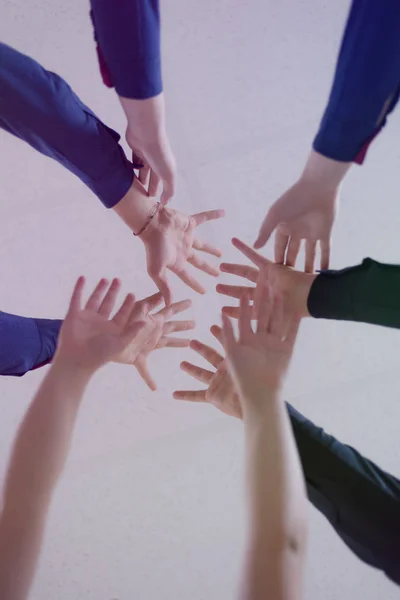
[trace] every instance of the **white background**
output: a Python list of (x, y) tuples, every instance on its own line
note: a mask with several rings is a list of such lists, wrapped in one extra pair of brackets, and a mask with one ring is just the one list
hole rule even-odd
[[(210, 407), (173, 402), (172, 390), (197, 385), (178, 369), (180, 360), (194, 358), (191, 351), (173, 349), (155, 355), (150, 362), (160, 387), (157, 393), (151, 394), (132, 368), (108, 366), (93, 381), (79, 416), (72, 452), (52, 507), (40, 567), (32, 595), (32, 600), (146, 600), (185, 598), (196, 600), (228, 600), (235, 596), (243, 547), (242, 426)], [(225, 207), (227, 215), (225, 221), (204, 226), (204, 237), (220, 246), (227, 260), (240, 258), (229, 242), (233, 234), (251, 243), (269, 206), (297, 177), (312, 141), (328, 94), (348, 1), (245, 0), (166, 0), (163, 4), (163, 62), (170, 134), (180, 168), (179, 189), (173, 205), (188, 212)], [(142, 244), (71, 174), (11, 136), (0, 131), (0, 301), (2, 310), (33, 317), (63, 317), (75, 277), (84, 272), (92, 285), (102, 276), (121, 276), (125, 290), (144, 297), (154, 289), (145, 272)], [(285, 397), (327, 431), (354, 446), (394, 474), (399, 474), (399, 368), (400, 337), (397, 332), (358, 324), (312, 321), (304, 323)], [(102, 85), (97, 65), (87, 2), (52, 0), (1, 0), (0, 38), (63, 76), (80, 96), (106, 123), (123, 133), (124, 121), (115, 94)], [(397, 113), (371, 149), (365, 167), (353, 169), (344, 188), (340, 218), (335, 231), (333, 266), (339, 268), (357, 263), (366, 255), (389, 262), (399, 262), (399, 116)], [(306, 597), (312, 600), (398, 598), (398, 590), (379, 573), (359, 562), (336, 536), (326, 521), (311, 506)], [(20, 378), (0, 379), (0, 458), (3, 471), (16, 427), (43, 374), (43, 369)], [(176, 299), (193, 296), (198, 339), (212, 341), (208, 327), (218, 321), (222, 298), (214, 293), (215, 281), (203, 275), (210, 293), (197, 297), (175, 281)]]

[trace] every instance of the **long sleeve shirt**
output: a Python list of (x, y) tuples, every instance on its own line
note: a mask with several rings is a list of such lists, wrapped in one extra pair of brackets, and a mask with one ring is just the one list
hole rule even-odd
[(396, 106), (400, 91), (400, 6), (398, 0), (353, 0), (344, 33), (329, 99), (317, 134), (313, 144), (314, 149), (321, 154), (337, 161), (362, 163), (369, 145), (385, 124), (387, 116)]
[[(337, 271), (328, 270), (320, 273), (313, 282), (308, 299), (308, 309), (312, 317), (317, 318), (357, 321), (400, 329), (400, 266), (380, 263), (366, 257), (362, 264)], [(58, 320), (38, 319), (27, 318), (0, 312), (0, 375), (22, 375), (28, 371), (50, 362), (56, 349), (58, 336), (62, 321)]]
[(160, 50), (160, 23), (159, 0), (90, 0), (92, 21), (94, 26), (100, 68), (104, 83), (109, 87), (114, 87), (119, 96), (138, 99), (146, 99), (162, 93), (161, 57)]
[(121, 200), (132, 184), (134, 177), (133, 168), (119, 143), (120, 135), (104, 124), (80, 99), (63, 79), (56, 74), (48, 71), (31, 58), (0, 42), (0, 127), (24, 141), (43, 154), (55, 160), (75, 175), (96, 194), (105, 207), (111, 208)]
[[(398, 0), (353, 0), (345, 28), (341, 45), (330, 95), (318, 132), (313, 143), (314, 149), (323, 155), (339, 161), (362, 163), (370, 143), (386, 123), (386, 119), (397, 103), (400, 91), (400, 13)], [(162, 91), (160, 48), (160, 20), (158, 0), (91, 0), (92, 13), (100, 65), (105, 84), (116, 89), (119, 95), (132, 98), (147, 98), (156, 95)]]
[(40, 367), (51, 362), (56, 349), (59, 332), (62, 324), (62, 320), (41, 319), (29, 318), (7, 313), (0, 311), (0, 375), (21, 376), (29, 371)]

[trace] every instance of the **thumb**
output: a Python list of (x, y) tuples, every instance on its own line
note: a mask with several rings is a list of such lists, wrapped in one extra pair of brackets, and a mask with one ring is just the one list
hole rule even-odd
[(262, 224), (257, 238), (254, 244), (254, 249), (259, 249), (267, 243), (271, 236), (273, 232), (279, 224), (279, 221), (273, 213), (271, 208), (268, 212)]
[(151, 276), (154, 282), (161, 293), (164, 299), (166, 306), (170, 306), (172, 301), (172, 292), (168, 282), (165, 270), (163, 272), (157, 275)]

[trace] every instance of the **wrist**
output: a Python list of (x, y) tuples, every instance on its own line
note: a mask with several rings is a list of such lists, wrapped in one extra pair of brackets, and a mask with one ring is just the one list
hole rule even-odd
[(162, 93), (151, 98), (141, 100), (122, 97), (119, 98), (127, 119), (127, 125), (128, 138), (131, 131), (137, 142), (149, 144), (155, 142), (161, 138), (165, 130), (165, 114), (164, 95)]
[(60, 381), (64, 381), (68, 383), (75, 382), (76, 384), (86, 386), (89, 382), (97, 370), (81, 363), (76, 358), (67, 356), (62, 353), (57, 351), (51, 364), (50, 371), (51, 375), (55, 377)]
[(123, 198), (113, 208), (114, 211), (131, 230), (135, 234), (141, 231), (151, 216), (157, 205), (157, 201), (153, 198), (149, 197), (145, 189), (136, 177), (131, 187)]
[(250, 423), (258, 420), (264, 417), (264, 416), (270, 409), (272, 405), (279, 401), (280, 392), (277, 387), (272, 388), (266, 385), (249, 388), (240, 392), (240, 402), (242, 407), (243, 417), (243, 421)]
[(325, 190), (336, 190), (340, 185), (352, 164), (351, 162), (342, 162), (331, 159), (320, 154), (314, 150), (312, 150), (309, 156), (300, 179), (305, 183), (317, 186)]

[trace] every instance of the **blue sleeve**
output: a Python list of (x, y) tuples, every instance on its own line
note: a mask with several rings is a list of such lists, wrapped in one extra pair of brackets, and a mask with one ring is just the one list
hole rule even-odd
[[(162, 92), (161, 58), (160, 49), (160, 23), (159, 0), (91, 0), (91, 12), (99, 54), (100, 66), (105, 83), (114, 87), (119, 96), (138, 99), (145, 99), (156, 96)], [(108, 71), (107, 82), (104, 73), (104, 69)]]
[(131, 186), (134, 176), (132, 167), (119, 143), (120, 135), (102, 123), (90, 109), (84, 105), (66, 82), (59, 76), (46, 70), (39, 64), (29, 57), (0, 42), (0, 127), (24, 141), (43, 154), (55, 160), (74, 174), (93, 191), (107, 208), (111, 208), (121, 200)]
[(353, 0), (343, 38), (329, 100), (313, 145), (314, 149), (323, 155), (335, 160), (348, 162), (353, 161), (366, 143), (371, 140), (385, 123), (387, 114), (396, 106), (400, 89), (400, 4), (398, 0)]
[(6, 313), (0, 311), (0, 375), (20, 376), (51, 361), (56, 349), (59, 332), (62, 324), (62, 320), (38, 319), (28, 318)]

